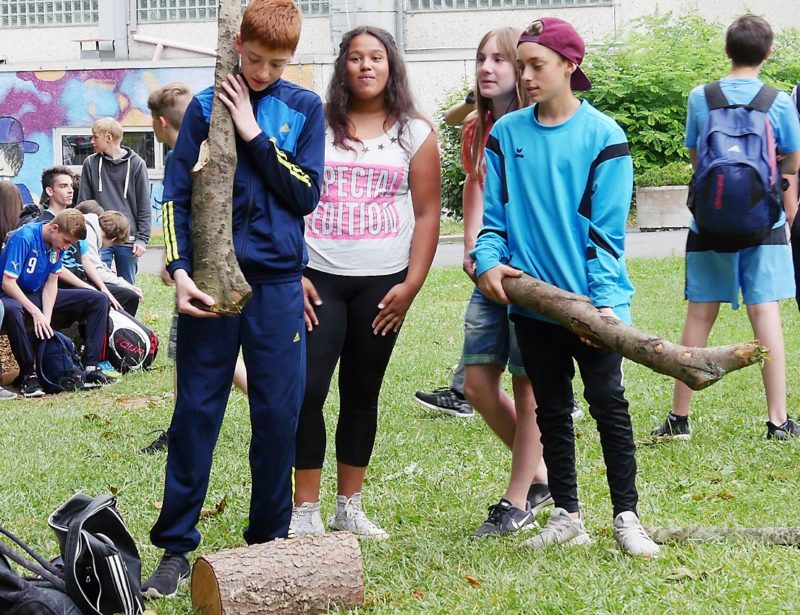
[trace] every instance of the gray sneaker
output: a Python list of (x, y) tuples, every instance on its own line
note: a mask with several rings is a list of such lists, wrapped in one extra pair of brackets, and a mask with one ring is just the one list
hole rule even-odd
[(625, 511), (616, 516), (613, 523), (614, 527), (614, 537), (623, 552), (633, 556), (645, 558), (650, 558), (658, 554), (660, 550), (658, 545), (650, 538), (644, 530), (637, 515), (631, 511)]
[(473, 418), (475, 415), (473, 408), (461, 393), (449, 387), (444, 387), (431, 392), (416, 391), (413, 399), (425, 407), (458, 418)]
[(16, 399), (18, 397), (16, 393), (13, 392), (0, 387), (0, 401), (8, 401)]
[(389, 534), (371, 521), (366, 515), (362, 509), (361, 504), (361, 493), (356, 493), (350, 498), (343, 495), (337, 495), (337, 500), (336, 513), (331, 519), (329, 524), (332, 530), (349, 531), (362, 537), (380, 540), (388, 538)]
[(538, 549), (560, 544), (567, 546), (590, 544), (591, 539), (586, 532), (581, 518), (575, 519), (564, 509), (555, 507), (544, 529), (535, 536), (523, 542), (523, 546)]
[(320, 509), (320, 501), (314, 503), (306, 502), (298, 507), (293, 507), (290, 523), (289, 535), (298, 538), (308, 535), (325, 533), (325, 529), (321, 518)]
[(577, 399), (573, 398), (572, 405), (573, 405), (573, 409), (571, 413), (573, 421), (580, 420), (583, 416), (583, 411), (580, 404)]
[(533, 514), (526, 501), (526, 510), (522, 510), (513, 506), (509, 501), (504, 498), (496, 504), (490, 505), (488, 517), (485, 522), (479, 526), (473, 534), (473, 537), (478, 538), (490, 535), (498, 535), (502, 536), (538, 527)]

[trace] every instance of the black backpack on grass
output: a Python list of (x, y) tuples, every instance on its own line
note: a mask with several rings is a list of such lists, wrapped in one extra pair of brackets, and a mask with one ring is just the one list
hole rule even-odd
[[(30, 546), (0, 526), (0, 532), (23, 549), (33, 561), (26, 558), (0, 540), (0, 613), (7, 615), (83, 615), (68, 595), (61, 571), (36, 552)], [(38, 576), (20, 576), (10, 565), (11, 560), (27, 571)]]
[(43, 390), (47, 393), (74, 392), (83, 388), (85, 372), (80, 362), (80, 358), (73, 342), (69, 337), (58, 331), (53, 331), (53, 336), (46, 339), (39, 339), (33, 336), (36, 362), (36, 373)]

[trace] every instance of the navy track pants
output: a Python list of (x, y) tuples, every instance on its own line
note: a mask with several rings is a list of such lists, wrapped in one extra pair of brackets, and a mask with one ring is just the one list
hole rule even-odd
[(151, 541), (155, 546), (174, 552), (194, 551), (201, 540), (196, 526), (208, 487), (213, 453), (223, 420), (240, 346), (247, 370), (252, 437), (249, 454), (252, 482), (249, 522), (243, 536), (249, 545), (287, 536), (292, 506), (292, 476), (295, 453), (295, 432), (305, 384), (305, 331), (303, 319), (303, 296), (300, 282), (254, 285), (252, 297), (239, 315), (202, 319), (180, 314), (178, 324), (177, 347), (177, 395), (175, 408), (168, 434), (169, 442), (163, 508), (151, 532)]

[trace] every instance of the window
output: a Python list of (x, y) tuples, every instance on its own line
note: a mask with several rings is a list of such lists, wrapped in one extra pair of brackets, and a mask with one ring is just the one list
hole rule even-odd
[(503, 8), (550, 8), (596, 6), (609, 6), (614, 4), (614, 0), (407, 0), (406, 8), (410, 11), (426, 11), (472, 9)]
[[(194, 21), (217, 20), (217, 8), (218, 0), (138, 0), (138, 21), (143, 22)], [(306, 16), (329, 15), (329, 0), (299, 0), (298, 5)], [(241, 0), (242, 9), (248, 4), (248, 0)]]
[(98, 24), (98, 6), (99, 0), (70, 0), (48, 1), (10, 0), (0, 0), (0, 27), (56, 26), (67, 25)]
[[(61, 164), (72, 167), (79, 171), (85, 159), (94, 152), (91, 140), (91, 127), (83, 128), (69, 128), (57, 129), (55, 141), (60, 144), (60, 152), (56, 150), (56, 157), (55, 164)], [(125, 126), (122, 144), (129, 147), (139, 155), (145, 162), (151, 177), (158, 177), (163, 171), (163, 159), (167, 151), (165, 147), (156, 141), (152, 128)]]

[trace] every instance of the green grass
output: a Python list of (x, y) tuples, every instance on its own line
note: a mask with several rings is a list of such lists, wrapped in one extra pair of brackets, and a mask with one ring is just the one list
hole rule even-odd
[[(518, 547), (519, 538), (473, 541), (469, 536), (504, 490), (511, 458), (480, 420), (458, 421), (427, 413), (410, 399), (414, 390), (445, 385), (462, 342), (461, 319), (472, 286), (457, 268), (434, 270), (410, 313), (393, 358), (384, 387), (376, 448), (363, 492), (367, 509), (393, 536), (383, 543), (362, 543), (366, 575), (367, 613), (786, 613), (800, 610), (798, 549), (740, 543), (667, 546), (654, 561), (639, 561), (621, 555), (611, 537), (611, 511), (596, 428), (588, 415), (576, 424), (580, 493), (588, 529), (596, 542), (591, 547), (535, 553)], [(165, 455), (144, 456), (136, 452), (152, 438), (148, 430), (167, 426), (171, 412), (171, 366), (163, 352), (151, 373), (130, 375), (109, 389), (4, 404), (2, 446), (0, 450), (0, 521), (49, 556), (58, 548), (46, 524), (47, 515), (75, 491), (118, 493), (120, 508), (140, 546), (146, 573), (154, 568), (160, 553), (148, 543), (148, 532), (158, 513), (154, 504), (162, 498)], [(765, 404), (758, 368), (748, 368), (695, 395), (692, 442), (639, 447), (640, 511), (645, 522), (654, 525), (765, 526), (798, 525), (797, 468), (800, 463), (800, 442), (778, 443), (765, 441)], [(241, 544), (249, 497), (247, 402), (241, 394), (233, 392), (217, 450), (206, 506), (213, 506), (226, 494), (228, 505), (223, 514), (201, 521), (201, 553)], [(630, 269), (637, 292), (633, 311), (638, 326), (678, 340), (685, 310), (682, 294), (683, 269), (680, 258), (631, 262)], [(626, 363), (626, 384), (636, 436), (642, 441), (670, 407), (672, 381), (632, 363)], [(166, 340), (173, 293), (154, 278), (142, 276), (147, 299), (141, 315)], [(786, 336), (790, 409), (799, 406), (795, 383), (800, 362), (800, 321), (793, 301), (782, 305)], [(711, 343), (743, 342), (752, 336), (744, 309), (735, 313), (724, 307)], [(333, 507), (335, 462), (329, 452), (324, 472), (323, 514), (326, 519)], [(153, 604), (160, 615), (192, 612), (188, 597)], [(326, 411), (333, 430), (336, 396), (332, 392)]]
[(441, 219), (440, 236), (463, 235), (464, 231), (464, 226), (463, 221), (446, 219)]

